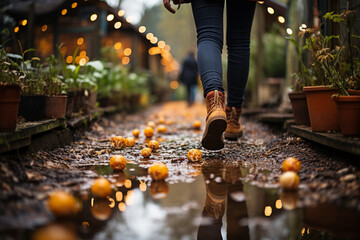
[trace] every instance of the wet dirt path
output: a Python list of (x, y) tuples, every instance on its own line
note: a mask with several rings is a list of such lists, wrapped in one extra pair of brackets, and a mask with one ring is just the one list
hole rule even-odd
[[(269, 221), (255, 217), (263, 216), (269, 200), (274, 206), (271, 214), (276, 216), (275, 209), (283, 209), (286, 213), (283, 217), (282, 223), (294, 218), (303, 224), (308, 220), (310, 226), (317, 225), (326, 229), (333, 227), (321, 214), (306, 218), (306, 211), (315, 212), (343, 212), (345, 219), (359, 219), (360, 203), (360, 169), (357, 157), (334, 151), (286, 133), (278, 129), (257, 122), (249, 118), (243, 118), (244, 136), (238, 141), (226, 141), (226, 147), (219, 151), (208, 151), (202, 148), (200, 144), (206, 111), (204, 105), (198, 104), (188, 108), (184, 102), (171, 102), (131, 115), (117, 114), (93, 123), (90, 130), (85, 132), (79, 140), (68, 146), (50, 151), (41, 151), (27, 155), (19, 154), (2, 156), (0, 172), (1, 184), (0, 223), (2, 232), (8, 234), (8, 239), (27, 239), (37, 227), (46, 225), (55, 219), (45, 206), (48, 194), (55, 189), (64, 189), (76, 195), (81, 203), (82, 210), (75, 219), (76, 224), (70, 228), (82, 239), (193, 239), (205, 232), (221, 232), (223, 236), (254, 236), (255, 226), (263, 227), (262, 235), (269, 236), (268, 232), (277, 221)], [(299, 173), (301, 183), (297, 192), (289, 194), (283, 193), (279, 188), (278, 179), (281, 174), (281, 163), (289, 156), (297, 157), (301, 161), (302, 169)], [(100, 176), (105, 177), (111, 181), (114, 189), (114, 196), (104, 201), (94, 202), (89, 189), (93, 180)], [(160, 148), (148, 158), (141, 157), (141, 148), (146, 147), (149, 140), (144, 137), (143, 130), (148, 124), (163, 125), (167, 128), (164, 133), (155, 132), (152, 138), (160, 142)], [(131, 137), (133, 128), (139, 128), (141, 133), (134, 147), (114, 150), (109, 140), (113, 136)], [(169, 170), (169, 176), (165, 182), (155, 183), (147, 173), (147, 169), (155, 162), (161, 162), (166, 164)], [(121, 153), (127, 160), (127, 166), (124, 172), (113, 172), (109, 165), (110, 156)], [(202, 153), (202, 162), (190, 162), (185, 155), (192, 148), (200, 149)], [(295, 219), (285, 236), (289, 237), (292, 231), (297, 235), (303, 236), (307, 234), (306, 227), (300, 228)], [(214, 213), (211, 217), (216, 220), (202, 224), (205, 214)], [(201, 120), (202, 124), (200, 131), (193, 128), (193, 120)], [(356, 236), (350, 224), (345, 232), (349, 235)], [(162, 223), (157, 231), (150, 231), (154, 226), (154, 221)], [(175, 231), (180, 223), (188, 227), (183, 231)], [(228, 199), (225, 213), (222, 199), (226, 194)], [(225, 214), (228, 218), (223, 224), (217, 220)], [(68, 225), (70, 221), (65, 218), (56, 221)], [(168, 219), (169, 214), (180, 216), (174, 220)], [(357, 214), (353, 216), (347, 215), (347, 209)], [(282, 206), (274, 208), (280, 198)], [(280, 239), (280, 233), (269, 239)], [(136, 222), (142, 223), (144, 227), (134, 226)], [(115, 207), (123, 214), (114, 214)], [(308, 209), (312, 206), (321, 206), (322, 208)], [(229, 211), (233, 208), (246, 210)], [(118, 191), (123, 197), (119, 200)], [(302, 207), (301, 213), (295, 213)], [(337, 231), (343, 233), (343, 227)], [(130, 196), (126, 202), (125, 195)], [(247, 207), (242, 206), (245, 201)]]

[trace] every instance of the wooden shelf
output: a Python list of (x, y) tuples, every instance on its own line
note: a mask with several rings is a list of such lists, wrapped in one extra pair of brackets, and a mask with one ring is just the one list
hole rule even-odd
[(332, 133), (318, 132), (313, 132), (309, 126), (300, 125), (296, 125), (287, 123), (287, 128), (289, 132), (293, 134), (304, 138), (323, 145), (342, 151), (357, 155), (360, 155), (360, 137), (345, 137), (339, 132)]

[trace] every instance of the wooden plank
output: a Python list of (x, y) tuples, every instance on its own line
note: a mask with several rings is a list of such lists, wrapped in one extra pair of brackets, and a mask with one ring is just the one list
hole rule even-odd
[(342, 151), (357, 155), (360, 155), (360, 137), (345, 137), (340, 133), (328, 133), (316, 132), (312, 132), (311, 127), (299, 125), (288, 125), (288, 131), (296, 135), (312, 141), (332, 148)]
[(63, 127), (67, 124), (65, 119), (47, 119), (47, 120), (32, 122), (26, 122), (18, 125), (16, 130), (15, 132), (5, 133), (1, 133), (0, 136), (0, 145), (5, 144), (30, 137), (33, 135), (48, 131), (55, 128), (59, 127)]
[(5, 144), (0, 145), (0, 153), (6, 152), (9, 151), (23, 147), (32, 145), (31, 144), (31, 137), (26, 137), (28, 138), (21, 139)]
[(262, 113), (264, 114), (259, 114), (258, 117), (259, 121), (273, 123), (283, 123), (290, 119), (291, 119), (294, 117), (293, 114), (283, 113)]

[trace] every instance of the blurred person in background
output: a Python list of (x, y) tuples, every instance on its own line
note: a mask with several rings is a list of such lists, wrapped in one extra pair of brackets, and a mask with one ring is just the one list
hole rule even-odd
[(184, 60), (182, 64), (182, 68), (180, 76), (180, 82), (184, 84), (186, 86), (187, 96), (187, 101), (189, 106), (190, 106), (194, 103), (196, 95), (196, 90), (198, 75), (198, 68), (196, 60), (193, 51), (189, 51), (188, 55), (187, 56)]

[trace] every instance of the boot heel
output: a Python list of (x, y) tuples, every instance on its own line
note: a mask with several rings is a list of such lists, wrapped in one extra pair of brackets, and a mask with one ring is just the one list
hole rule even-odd
[(203, 139), (202, 140), (202, 145), (205, 149), (212, 150), (218, 150), (223, 148), (224, 146), (223, 134), (226, 129), (227, 123), (226, 118), (219, 116), (220, 117), (215, 117), (209, 121), (208, 126), (205, 130)]

